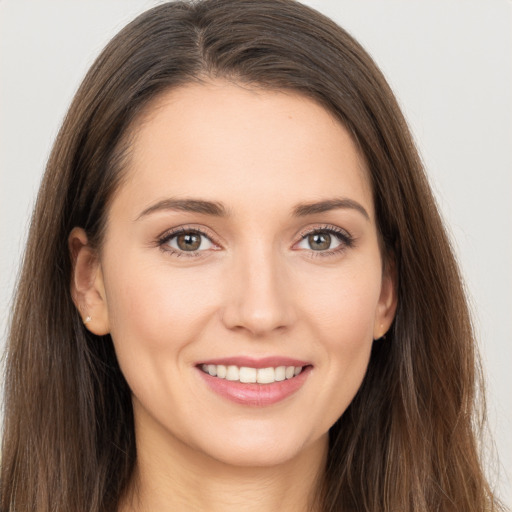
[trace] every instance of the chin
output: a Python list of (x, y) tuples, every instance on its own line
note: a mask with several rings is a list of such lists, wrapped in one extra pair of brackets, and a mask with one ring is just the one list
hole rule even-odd
[(236, 437), (232, 435), (218, 442), (210, 442), (205, 446), (198, 448), (212, 459), (227, 465), (243, 468), (260, 468), (286, 465), (302, 457), (309, 457), (311, 449), (318, 453), (318, 447), (324, 444), (326, 453), (328, 444), (328, 433), (323, 435), (316, 439), (293, 439), (289, 431), (282, 436), (274, 436), (256, 435)]

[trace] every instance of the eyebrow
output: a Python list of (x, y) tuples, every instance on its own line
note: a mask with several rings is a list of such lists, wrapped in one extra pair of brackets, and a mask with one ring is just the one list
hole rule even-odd
[[(183, 199), (169, 198), (160, 201), (148, 207), (135, 219), (138, 220), (154, 212), (170, 210), (196, 213), (213, 216), (224, 217), (228, 216), (228, 211), (222, 203), (198, 199)], [(352, 209), (357, 211), (363, 215), (367, 220), (370, 220), (369, 214), (361, 204), (349, 198), (335, 198), (315, 202), (301, 203), (295, 206), (292, 212), (295, 217), (303, 217), (338, 209)]]
[(302, 203), (298, 205), (294, 208), (293, 213), (295, 216), (300, 217), (321, 213), (337, 209), (352, 209), (357, 211), (363, 215), (368, 220), (370, 220), (369, 214), (361, 204), (349, 198), (334, 198), (316, 202)]
[(170, 198), (157, 202), (157, 203), (146, 208), (137, 218), (137, 220), (152, 213), (159, 211), (171, 210), (189, 212), (222, 217), (227, 216), (227, 210), (221, 203), (197, 199), (178, 199)]

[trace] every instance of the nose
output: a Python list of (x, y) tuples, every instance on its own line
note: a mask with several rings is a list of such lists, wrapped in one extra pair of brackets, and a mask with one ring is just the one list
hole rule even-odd
[(236, 258), (226, 283), (227, 291), (222, 314), (222, 318), (226, 327), (231, 330), (245, 331), (255, 337), (259, 337), (288, 328), (292, 325), (296, 318), (292, 291), (284, 263), (279, 255), (273, 254), (271, 249), (258, 251), (250, 250)]

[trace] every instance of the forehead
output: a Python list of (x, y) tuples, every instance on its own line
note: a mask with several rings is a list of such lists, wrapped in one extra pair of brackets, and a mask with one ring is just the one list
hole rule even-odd
[(323, 199), (327, 196), (348, 196), (365, 203), (365, 207), (373, 217), (372, 195), (365, 163), (347, 130), (331, 113), (314, 101), (298, 93), (253, 88), (222, 81), (194, 83), (165, 92), (150, 105), (132, 130), (132, 138), (125, 184), (118, 193), (141, 205), (167, 197), (194, 197), (198, 195), (212, 200), (224, 202), (234, 208), (245, 205), (273, 207), (293, 202)]

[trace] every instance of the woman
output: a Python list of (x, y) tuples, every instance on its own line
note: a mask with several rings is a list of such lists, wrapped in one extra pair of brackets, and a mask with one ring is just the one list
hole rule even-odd
[(483, 476), (477, 452), (475, 386), (478, 374), (468, 311), (455, 261), (403, 117), (382, 75), (362, 48), (334, 23), (300, 4), (282, 0), (209, 1), (165, 4), (140, 16), (111, 41), (89, 72), (75, 98), (54, 147), (35, 210), (9, 338), (2, 468), (2, 510), (253, 510), (439, 510), (477, 511), (498, 509)]

